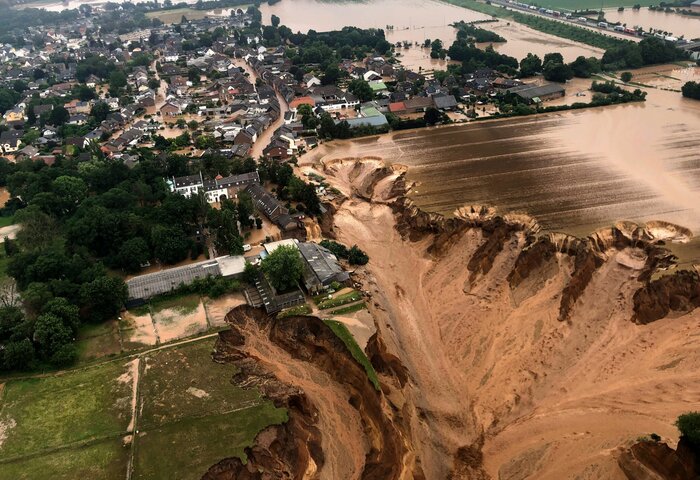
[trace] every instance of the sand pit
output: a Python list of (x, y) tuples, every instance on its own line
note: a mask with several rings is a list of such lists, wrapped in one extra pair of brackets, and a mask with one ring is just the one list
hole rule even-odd
[(216, 299), (210, 299), (206, 301), (204, 305), (209, 323), (213, 327), (221, 327), (226, 325), (225, 317), (230, 311), (236, 307), (247, 303), (243, 294), (241, 293), (234, 293), (236, 294), (226, 295)]
[(158, 337), (156, 333), (150, 313), (142, 307), (142, 309), (125, 312), (120, 323), (120, 331), (125, 350), (150, 345), (155, 345), (158, 341)]
[(199, 301), (194, 309), (187, 307), (179, 307), (165, 308), (153, 313), (153, 318), (160, 342), (163, 343), (197, 334), (206, 331), (208, 328), (206, 311), (201, 301)]
[[(334, 217), (334, 232), (344, 244), (359, 244), (371, 257), (361, 287), (372, 294), (370, 306), (382, 339), (408, 370), (411, 380), (403, 392), (411, 421), (413, 440), (427, 478), (444, 478), (459, 467), (458, 449), (474, 445), (483, 452), (483, 468), (492, 478), (585, 479), (624, 479), (615, 459), (621, 447), (655, 431), (673, 446), (679, 434), (673, 424), (678, 414), (700, 408), (700, 353), (691, 337), (700, 323), (700, 311), (642, 326), (631, 323), (634, 293), (641, 287), (637, 278), (642, 256), (632, 251), (609, 251), (576, 302), (568, 322), (558, 322), (560, 298), (573, 273), (573, 262), (569, 256), (556, 253), (547, 271), (538, 281), (518, 287), (518, 303), (507, 279), (526, 241), (522, 233), (513, 234), (498, 252), (489, 273), (473, 277), (466, 266), (485, 239), (480, 229), (473, 227), (447, 245), (439, 258), (426, 253), (433, 240), (430, 235), (411, 241), (398, 235), (394, 213), (375, 192), (373, 204), (356, 197), (344, 202)], [(345, 191), (360, 191), (367, 186), (354, 186), (346, 169), (336, 169), (337, 185)]]

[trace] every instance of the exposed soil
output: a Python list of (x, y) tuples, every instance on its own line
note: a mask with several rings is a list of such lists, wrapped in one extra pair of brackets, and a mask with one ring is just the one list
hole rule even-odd
[[(321, 173), (349, 198), (334, 208), (333, 218), (321, 221), (324, 231), (346, 244), (360, 244), (372, 260), (363, 274), (356, 278), (372, 296), (370, 307), (386, 350), (406, 372), (406, 383), (401, 393), (410, 428), (410, 438), (426, 478), (625, 478), (617, 463), (618, 445), (628, 445), (640, 435), (655, 432), (672, 441), (678, 435), (672, 422), (679, 413), (697, 408), (695, 396), (700, 390), (700, 355), (687, 337), (697, 328), (699, 314), (694, 310), (693, 282), (680, 273), (665, 281), (664, 294), (646, 302), (665, 305), (656, 322), (641, 327), (632, 321), (643, 304), (635, 299), (649, 288), (651, 273), (673, 261), (661, 244), (657, 225), (619, 224), (581, 239), (564, 235), (537, 235), (538, 225), (528, 218), (506, 221), (479, 207), (468, 207), (458, 219), (422, 212), (399, 193), (406, 190), (400, 168), (388, 169), (374, 158), (366, 162), (336, 161), (321, 168)], [(687, 314), (676, 318), (663, 318), (663, 310)]]
[(278, 405), (288, 409), (290, 421), (283, 425), (270, 427), (259, 435), (255, 446), (247, 452), (248, 462), (244, 465), (237, 459), (227, 459), (212, 467), (203, 478), (208, 479), (316, 478), (323, 479), (404, 479), (404, 472), (413, 470), (410, 461), (411, 456), (401, 430), (402, 422), (400, 416), (370, 383), (364, 370), (352, 357), (341, 341), (322, 321), (314, 317), (293, 317), (278, 321), (259, 310), (241, 305), (229, 313), (227, 320), (232, 329), (221, 333), (216, 347), (215, 360), (234, 364), (240, 369), (233, 382), (258, 388)]

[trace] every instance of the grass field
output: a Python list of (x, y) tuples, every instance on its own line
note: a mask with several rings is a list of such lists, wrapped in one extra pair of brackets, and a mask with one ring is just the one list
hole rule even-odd
[(5, 437), (0, 448), (0, 460), (28, 455), (84, 441), (105, 438), (115, 438), (126, 432), (131, 416), (131, 406), (132, 386), (125, 361), (119, 361), (51, 377), (11, 381), (5, 385), (0, 410), (0, 420)]
[(14, 224), (14, 216), (0, 216), (0, 228), (8, 226)]
[(353, 291), (348, 293), (329, 299), (319, 301), (318, 304), (319, 309), (323, 310), (337, 307), (358, 301), (362, 299), (362, 295), (358, 291)]
[[(251, 444), (258, 432), (269, 425), (286, 421), (286, 412), (260, 397), (257, 391), (238, 388), (229, 382), (236, 371), (233, 366), (214, 363), (211, 358), (213, 341), (207, 340), (169, 349), (160, 350), (144, 356), (145, 366), (139, 393), (142, 414), (139, 420), (139, 434), (136, 440), (135, 473), (134, 478), (143, 479), (176, 478), (181, 479), (198, 479), (212, 465), (223, 458), (243, 455), (243, 449)], [(188, 455), (162, 455), (163, 451), (180, 452), (188, 451)]]
[(282, 311), (278, 314), (278, 318), (282, 319), (283, 318), (301, 315), (309, 315), (312, 311), (311, 307), (307, 304), (297, 306)]
[[(244, 459), (244, 449), (252, 444), (258, 432), (269, 425), (287, 421), (286, 411), (276, 407), (254, 390), (245, 390), (231, 384), (236, 367), (214, 363), (211, 357), (214, 341), (210, 338), (142, 353), (137, 364), (121, 359), (82, 369), (39, 378), (9, 380), (0, 390), (0, 479), (63, 480), (84, 478), (94, 480), (123, 480), (133, 454), (133, 479), (199, 479), (210, 466), (225, 458), (236, 456)], [(102, 337), (108, 330), (95, 327), (80, 333), (89, 337)], [(136, 404), (137, 418), (132, 421), (136, 364), (139, 372)], [(139, 431), (130, 444), (126, 439), (131, 431)]]
[(357, 312), (366, 308), (366, 304), (363, 302), (356, 304), (341, 308), (330, 312), (330, 315), (340, 315), (353, 313)]
[(58, 451), (36, 458), (29, 458), (25, 460), (0, 465), (0, 480), (33, 480), (45, 478), (56, 480), (90, 479), (111, 480), (124, 480), (126, 476), (126, 468), (129, 449), (123, 445), (120, 439), (115, 440), (105, 440), (88, 446)]
[(343, 342), (346, 346), (355, 360), (363, 366), (367, 374), (370, 381), (378, 391), (380, 387), (376, 371), (364, 352), (359, 346), (350, 332), (344, 324), (333, 320), (326, 320), (324, 321)]

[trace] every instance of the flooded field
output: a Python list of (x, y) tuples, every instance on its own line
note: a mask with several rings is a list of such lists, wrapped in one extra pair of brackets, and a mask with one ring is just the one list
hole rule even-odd
[(608, 21), (615, 22), (621, 22), (630, 27), (640, 26), (647, 31), (651, 28), (664, 30), (677, 37), (683, 36), (687, 39), (700, 38), (700, 17), (685, 16), (674, 13), (666, 13), (658, 11), (652, 11), (647, 8), (642, 8), (638, 10), (634, 10), (630, 8), (626, 8), (621, 13), (615, 9), (605, 10), (605, 16)]
[[(516, 211), (531, 214), (547, 229), (585, 235), (595, 229), (623, 219), (642, 221), (654, 219), (670, 221), (700, 232), (700, 102), (684, 99), (676, 92), (649, 89), (649, 100), (645, 103), (625, 105), (440, 128), (395, 133), (391, 135), (330, 143), (313, 153), (312, 160), (354, 157), (377, 157), (409, 166), (408, 179), (416, 183), (411, 195), (422, 208), (447, 214), (466, 204), (484, 204), (496, 207), (503, 212)], [(649, 71), (638, 72), (640, 78), (658, 78), (660, 82), (671, 81), (666, 77), (700, 78), (700, 69), (673, 70), (669, 66), (668, 75), (659, 76)]]
[[(330, 3), (319, 0), (283, 0), (272, 5), (262, 4), (263, 22), (268, 22), (272, 13), (280, 17), (282, 23), (295, 31), (307, 32), (310, 28), (319, 31), (339, 29), (345, 26), (386, 29), (387, 40), (394, 43), (406, 41), (422, 43), (426, 39), (441, 39), (448, 48), (456, 38), (456, 32), (449, 24), (462, 20), (467, 22), (488, 19), (487, 15), (463, 8), (433, 0), (375, 0), (367, 2), (346, 2)], [(542, 33), (512, 22), (500, 21), (483, 25), (488, 29), (496, 31), (509, 42), (495, 46), (499, 52), (521, 59), (531, 52), (543, 57), (546, 53), (557, 51), (561, 53), (567, 61), (573, 61), (578, 55), (602, 57), (603, 50), (594, 48)], [(409, 67), (444, 68), (445, 63), (430, 59), (426, 50), (411, 48), (404, 63)]]

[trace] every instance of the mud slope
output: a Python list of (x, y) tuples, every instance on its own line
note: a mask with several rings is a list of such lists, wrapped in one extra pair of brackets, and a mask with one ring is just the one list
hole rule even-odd
[(371, 309), (386, 349), (408, 372), (402, 392), (410, 439), (427, 478), (562, 479), (624, 479), (617, 458), (641, 435), (656, 432), (673, 446), (677, 435), (673, 422), (679, 413), (700, 408), (700, 351), (695, 347), (699, 315), (698, 274), (680, 274), (649, 283), (652, 272), (674, 260), (660, 243), (679, 230), (670, 225), (621, 223), (582, 239), (561, 235), (539, 235), (536, 222), (524, 217), (500, 218), (484, 207), (467, 207), (450, 219), (422, 212), (402, 196), (405, 189), (401, 168), (388, 169), (374, 158), (368, 162), (338, 161), (315, 167), (348, 198), (333, 207), (333, 219), (323, 219), (324, 232), (349, 245), (357, 244), (367, 251), (372, 261), (356, 278), (372, 296)]
[(293, 317), (279, 321), (266, 315), (262, 310), (240, 305), (225, 317), (232, 329), (221, 333), (216, 347), (215, 360), (235, 364), (240, 370), (233, 380), (237, 384), (258, 388), (278, 405), (288, 408), (289, 420), (285, 425), (271, 427), (259, 434), (254, 447), (247, 452), (248, 462), (244, 466), (239, 459), (226, 459), (213, 466), (203, 478), (207, 480), (284, 478), (289, 479), (365, 479), (370, 480), (401, 479), (410, 457), (400, 430), (402, 422), (391, 412), (382, 395), (370, 383), (364, 370), (352, 357), (344, 345), (322, 321), (314, 317)]

